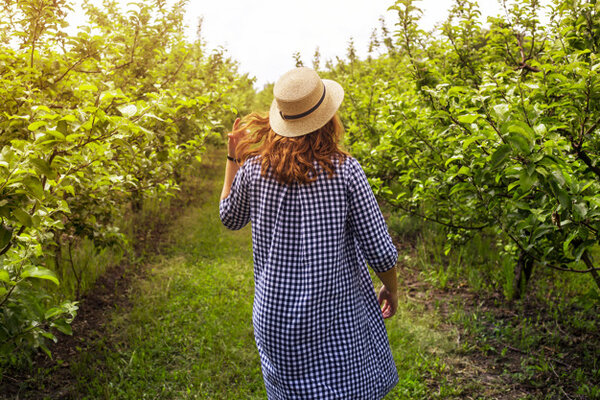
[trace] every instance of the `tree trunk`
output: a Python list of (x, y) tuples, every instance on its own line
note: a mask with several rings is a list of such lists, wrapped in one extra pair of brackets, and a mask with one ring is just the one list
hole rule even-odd
[(595, 270), (594, 264), (590, 257), (586, 249), (583, 254), (581, 258), (584, 262), (589, 270), (598, 288), (600, 289), (600, 275), (596, 269)]
[(513, 289), (513, 299), (516, 300), (520, 299), (524, 293), (528, 282), (531, 276), (533, 269), (533, 260), (529, 257), (523, 251), (519, 257), (515, 266), (514, 272)]

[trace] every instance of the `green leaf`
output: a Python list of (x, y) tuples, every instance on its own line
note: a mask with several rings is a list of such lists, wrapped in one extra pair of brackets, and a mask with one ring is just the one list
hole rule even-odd
[(32, 159), (31, 162), (34, 166), (39, 175), (43, 175), (49, 178), (50, 179), (56, 179), (57, 175), (53, 168), (48, 163), (48, 162), (42, 159), (38, 158), (34, 159)]
[(63, 135), (67, 135), (68, 133), (68, 125), (66, 121), (65, 120), (61, 120), (57, 122), (56, 132), (57, 131), (63, 134)]
[(35, 278), (40, 279), (49, 280), (53, 282), (58, 286), (59, 285), (59, 281), (56, 276), (54, 272), (46, 268), (34, 266), (30, 266), (24, 270), (21, 274), (21, 278)]
[(79, 88), (80, 91), (89, 91), (94, 92), (98, 91), (98, 88), (94, 84), (86, 83), (79, 86)]
[(43, 186), (41, 182), (37, 177), (33, 176), (29, 176), (22, 180), (22, 184), (26, 187), (28, 192), (38, 199), (42, 200), (44, 196), (44, 191)]
[(469, 124), (470, 124), (477, 120), (480, 116), (477, 114), (469, 114), (465, 115), (462, 115), (458, 117), (458, 121), (462, 123)]
[(169, 154), (168, 150), (162, 150), (157, 153), (157, 161), (162, 162), (167, 161), (168, 159)]
[(53, 342), (57, 342), (57, 340), (56, 336), (49, 332), (43, 331), (39, 333), (41, 334), (40, 335), (53, 341)]
[(65, 140), (69, 142), (73, 142), (80, 138), (84, 136), (83, 134), (78, 133), (76, 134), (70, 134), (66, 136)]
[(35, 131), (42, 127), (46, 125), (46, 121), (36, 121), (28, 125), (28, 130), (33, 131)]
[(559, 189), (557, 195), (560, 204), (561, 204), (562, 208), (566, 210), (570, 210), (571, 206), (571, 199), (569, 195), (565, 190), (561, 189)]
[(589, 182), (582, 187), (582, 188), (578, 190), (578, 193), (582, 193), (592, 185), (595, 183), (592, 181), (591, 181)]
[(0, 250), (4, 249), (8, 244), (12, 238), (12, 230), (8, 229), (4, 224), (0, 224)]
[(32, 109), (33, 110), (37, 112), (42, 111), (47, 112), (45, 113), (50, 113), (52, 112), (50, 108), (44, 105), (40, 105), (36, 106), (33, 106)]
[(585, 219), (586, 216), (588, 212), (588, 208), (586, 204), (583, 202), (578, 202), (574, 204), (573, 205), (573, 212), (574, 216), (578, 218), (580, 220)]
[(72, 335), (72, 329), (70, 325), (64, 320), (63, 319), (59, 319), (51, 323), (51, 327), (55, 328), (61, 332), (67, 335)]
[(521, 172), (519, 182), (521, 189), (525, 192), (529, 191), (533, 185), (537, 182), (537, 177), (535, 173), (534, 172), (531, 176), (525, 169)]
[(459, 191), (469, 189), (471, 185), (467, 182), (460, 182), (453, 186), (450, 192), (450, 195), (452, 195)]
[(463, 159), (463, 156), (461, 155), (457, 155), (459, 156), (454, 156), (447, 159), (445, 163), (445, 167), (447, 167), (450, 163), (454, 161), (461, 160)]
[(476, 140), (480, 140), (485, 139), (485, 137), (480, 135), (478, 136), (472, 136), (464, 140), (462, 146), (463, 150), (464, 150), (469, 147), (472, 143), (478, 141)]
[(509, 192), (517, 186), (521, 185), (520, 184), (520, 180), (518, 180), (513, 182), (508, 185), (507, 190)]
[(593, 240), (587, 240), (583, 242), (574, 250), (573, 256), (576, 262), (580, 260), (582, 255), (585, 250), (595, 245), (596, 242)]
[(148, 118), (152, 118), (162, 122), (166, 121), (165, 120), (159, 117), (154, 114), (150, 113), (147, 113), (143, 115), (145, 116), (143, 117)]
[(499, 146), (496, 151), (492, 154), (491, 159), (491, 169), (495, 169), (504, 163), (504, 162), (510, 153), (511, 149), (510, 145), (506, 144), (502, 144), (504, 145)]
[(70, 114), (68, 114), (61, 118), (60, 121), (75, 122), (77, 119), (74, 115)]
[(31, 217), (28, 213), (23, 210), (19, 208), (17, 208), (13, 210), (13, 215), (17, 220), (19, 222), (23, 225), (27, 227), (31, 227), (33, 224), (32, 218)]
[(570, 256), (569, 245), (574, 238), (578, 235), (578, 231), (574, 231), (570, 233), (570, 234), (565, 241), (564, 243), (563, 241), (563, 252), (566, 254), (564, 255)]
[(466, 166), (462, 166), (457, 173), (457, 175), (470, 175), (470, 168)]
[(47, 310), (46, 311), (44, 317), (46, 320), (51, 319), (51, 318), (64, 313), (64, 311), (62, 308), (58, 307), (53, 307)]
[(530, 140), (531, 140), (535, 137), (535, 133), (531, 127), (526, 123), (522, 121), (513, 121), (508, 123), (507, 130), (509, 133), (517, 133), (521, 134)]
[(48, 357), (52, 359), (51, 351), (48, 348), (45, 344), (41, 343), (39, 343), (39, 346), (44, 352)]
[(555, 182), (560, 186), (558, 187), (563, 187), (565, 184), (565, 179), (561, 172), (557, 170), (553, 170), (551, 174), (554, 178)]
[(492, 107), (494, 116), (501, 121), (505, 120), (506, 118), (506, 114), (509, 110), (509, 108), (508, 104), (498, 104)]
[(525, 136), (521, 134), (516, 132), (512, 132), (508, 137), (509, 143), (518, 151), (525, 154), (529, 154), (531, 151), (531, 147), (530, 142)]
[(547, 130), (546, 126), (542, 123), (535, 126), (534, 129), (535, 133), (539, 136), (542, 136), (546, 134)]
[(531, 241), (534, 242), (541, 237), (547, 234), (548, 233), (553, 231), (553, 228), (544, 225), (537, 227), (533, 232), (531, 237)]
[(65, 140), (65, 135), (57, 130), (48, 130), (47, 133), (48, 134), (62, 141), (63, 140)]
[(46, 120), (53, 120), (60, 117), (60, 114), (50, 113), (48, 114), (39, 115), (38, 118), (40, 118)]
[(119, 106), (118, 109), (124, 117), (129, 118), (130, 118), (136, 114), (138, 110), (137, 111), (137, 107), (133, 104), (127, 104), (125, 105)]
[(10, 278), (9, 273), (5, 270), (0, 270), (0, 282), (10, 283)]

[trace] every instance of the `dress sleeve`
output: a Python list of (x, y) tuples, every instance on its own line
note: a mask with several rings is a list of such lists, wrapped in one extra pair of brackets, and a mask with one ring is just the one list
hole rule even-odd
[(219, 206), (220, 218), (225, 227), (232, 230), (238, 230), (244, 227), (250, 220), (250, 202), (248, 189), (245, 164), (239, 168), (232, 183), (230, 193), (225, 199), (221, 200)]
[(386, 223), (364, 172), (358, 161), (352, 158), (348, 160), (349, 164), (348, 185), (348, 210), (349, 226), (359, 245), (360, 249), (371, 268), (377, 272), (384, 272), (395, 266), (398, 257), (398, 253), (388, 232)]

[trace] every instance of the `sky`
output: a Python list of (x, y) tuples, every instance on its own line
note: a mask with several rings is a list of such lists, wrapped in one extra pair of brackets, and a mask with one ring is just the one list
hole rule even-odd
[[(191, 0), (187, 7), (186, 22), (189, 26), (190, 36), (194, 35), (199, 17), (203, 17), (202, 31), (209, 48), (223, 47), (228, 55), (239, 62), (241, 71), (256, 77), (255, 88), (260, 89), (265, 83), (274, 82), (284, 73), (296, 65), (292, 55), (299, 51), (305, 66), (312, 66), (313, 55), (317, 46), (321, 54), (321, 66), (328, 59), (345, 56), (349, 40), (353, 38), (359, 58), (365, 58), (372, 30), (380, 27), (379, 17), (384, 16), (388, 28), (392, 28), (396, 20), (393, 12), (386, 9), (393, 4), (392, 0)], [(435, 24), (444, 20), (453, 0), (421, 0), (416, 4), (423, 10), (422, 29), (431, 30)], [(490, 15), (497, 15), (503, 11), (498, 0), (479, 0), (483, 22)], [(547, 4), (550, 0), (542, 0), (542, 4)], [(76, 6), (75, 12), (81, 9)]]

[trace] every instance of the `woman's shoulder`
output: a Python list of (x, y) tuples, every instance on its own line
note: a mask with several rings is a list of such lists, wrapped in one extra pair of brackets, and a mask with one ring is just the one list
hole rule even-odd
[(243, 174), (245, 180), (250, 181), (256, 180), (261, 174), (261, 161), (260, 156), (252, 156), (243, 161), (239, 171)]
[(352, 174), (357, 173), (355, 172), (362, 169), (362, 168), (358, 160), (352, 156), (351, 155), (347, 155), (341, 164), (340, 167), (343, 173), (348, 174)]
[(339, 174), (341, 178), (344, 182), (347, 188), (351, 189), (355, 182), (362, 169), (358, 160), (350, 155), (346, 155), (346, 156), (339, 164), (337, 168)]
[(260, 161), (260, 157), (259, 155), (255, 155), (248, 158), (243, 162), (242, 167), (245, 169), (252, 169), (258, 167), (256, 166), (260, 167), (261, 162)]
[(351, 167), (355, 166), (360, 165), (357, 159), (353, 157), (354, 156), (347, 154), (349, 155), (346, 155), (343, 162), (342, 163), (342, 167)]

